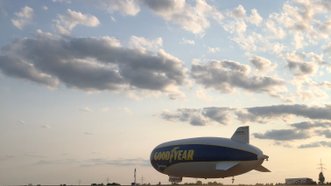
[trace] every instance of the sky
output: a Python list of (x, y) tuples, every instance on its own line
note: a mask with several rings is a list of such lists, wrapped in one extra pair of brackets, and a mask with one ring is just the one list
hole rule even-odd
[[(250, 126), (251, 142), (271, 158), (262, 164), (273, 172), (267, 173), (253, 171), (236, 177), (236, 184), (279, 183), (290, 177), (310, 177), (317, 181), (320, 161), (324, 163), (326, 181), (330, 181), (331, 159), (331, 82), (330, 78), (331, 66), (331, 1), (265, 1), (261, 0), (239, 1), (142, 0), (76, 1), (64, 0), (42, 1), (20, 1), (0, 0), (0, 185), (33, 184), (84, 184), (114, 182), (129, 184), (133, 181), (133, 170), (137, 169), (138, 183), (167, 183), (168, 177), (154, 170), (149, 162), (149, 156), (154, 147), (166, 141), (194, 137), (209, 136), (230, 137), (238, 126)], [(225, 184), (231, 183), (231, 178), (215, 179)], [(185, 178), (183, 182), (196, 182), (196, 179)]]

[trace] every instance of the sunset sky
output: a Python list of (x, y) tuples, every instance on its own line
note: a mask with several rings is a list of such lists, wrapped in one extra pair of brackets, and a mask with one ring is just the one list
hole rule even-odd
[[(163, 142), (183, 138), (206, 136), (230, 137), (238, 126), (250, 125), (251, 143), (271, 158), (262, 164), (273, 172), (267, 173), (253, 171), (235, 178), (237, 183), (279, 183), (290, 177), (310, 177), (317, 181), (320, 159), (324, 162), (326, 182), (331, 180), (331, 36), (331, 1), (267, 1), (263, 0), (241, 1), (214, 0), (204, 1), (177, 0), (173, 1), (136, 0), (82, 1), (59, 0), (47, 1), (22, 1), (0, 0), (0, 185), (32, 184), (84, 184), (114, 182), (129, 184), (133, 181), (133, 169), (137, 168), (138, 182), (151, 183), (167, 183), (168, 177), (155, 171), (149, 163), (149, 154), (155, 146)], [(224, 183), (231, 183), (231, 178), (215, 180)], [(183, 182), (195, 182), (198, 180), (185, 178)]]

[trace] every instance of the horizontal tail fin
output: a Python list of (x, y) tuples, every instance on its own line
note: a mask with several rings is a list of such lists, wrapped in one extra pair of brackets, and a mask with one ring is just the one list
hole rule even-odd
[(225, 161), (223, 162), (218, 162), (216, 165), (216, 170), (218, 170), (225, 171), (230, 169), (235, 166), (239, 164), (239, 162), (235, 161)]
[(270, 170), (266, 168), (261, 165), (257, 167), (253, 170), (256, 170), (262, 172), (272, 172)]
[(231, 140), (243, 143), (249, 143), (249, 126), (245, 126), (241, 127), (237, 128), (237, 129), (231, 138)]

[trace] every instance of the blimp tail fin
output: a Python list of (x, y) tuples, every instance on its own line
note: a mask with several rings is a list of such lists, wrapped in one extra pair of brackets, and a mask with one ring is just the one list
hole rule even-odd
[(226, 171), (239, 164), (239, 162), (235, 161), (230, 161), (226, 162), (218, 162), (216, 165), (216, 170)]
[(261, 172), (272, 172), (270, 170), (266, 168), (261, 165), (257, 167), (254, 169)]
[(231, 140), (243, 143), (249, 143), (249, 126), (245, 126), (241, 127), (237, 128), (237, 129), (231, 138)]

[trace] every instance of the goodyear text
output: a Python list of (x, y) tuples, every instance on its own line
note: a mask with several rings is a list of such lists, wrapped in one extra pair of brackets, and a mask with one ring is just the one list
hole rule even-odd
[(174, 147), (173, 149), (169, 151), (165, 151), (155, 152), (153, 157), (155, 161), (160, 161), (158, 160), (165, 161), (169, 161), (170, 163), (173, 161), (183, 161), (181, 160), (188, 161), (193, 160), (194, 154), (194, 150), (181, 150), (180, 147)]

